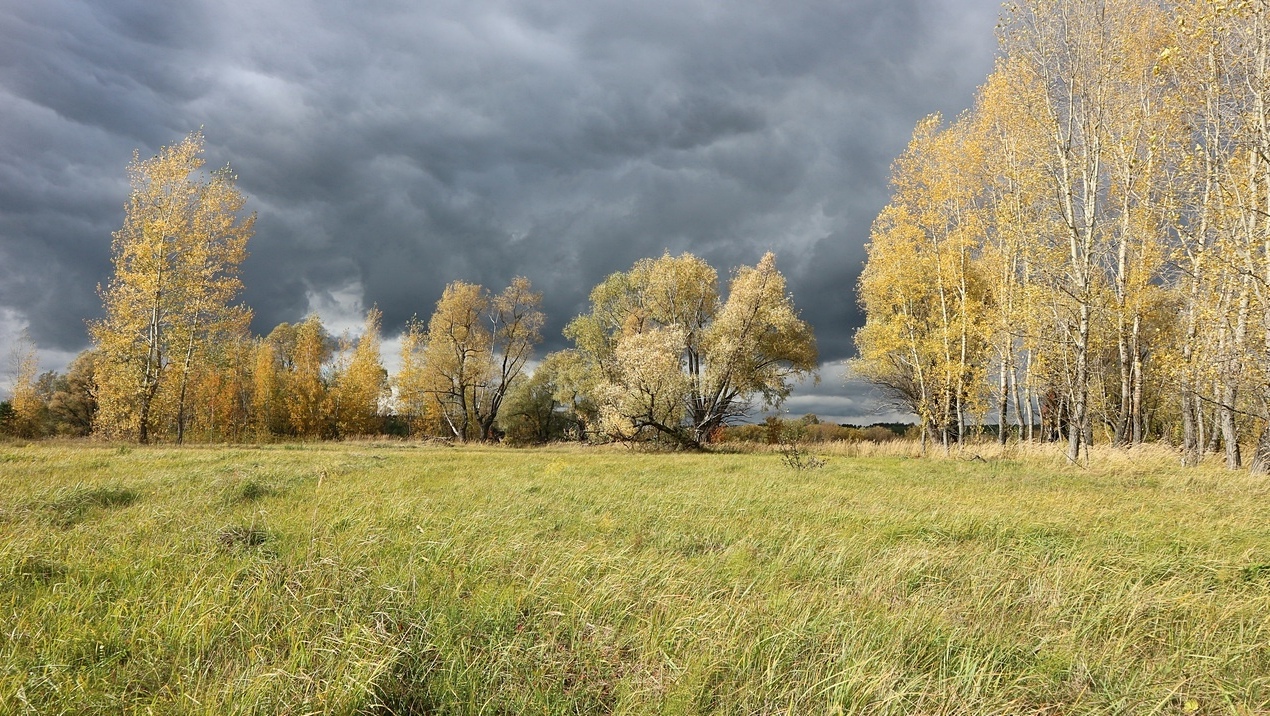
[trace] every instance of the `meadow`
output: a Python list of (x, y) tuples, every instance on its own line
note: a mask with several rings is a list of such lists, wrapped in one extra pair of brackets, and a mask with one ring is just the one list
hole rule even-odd
[(1049, 453), (927, 459), (830, 451), (823, 469), (791, 470), (777, 454), (666, 454), (617, 449), (436, 447), (375, 443), (181, 449), (38, 443), (0, 445), (0, 713), (401, 714), (1247, 714), (1270, 712), (1270, 480), (1208, 466), (1183, 471), (1166, 452), (1096, 453), (1089, 466), (1068, 466)]

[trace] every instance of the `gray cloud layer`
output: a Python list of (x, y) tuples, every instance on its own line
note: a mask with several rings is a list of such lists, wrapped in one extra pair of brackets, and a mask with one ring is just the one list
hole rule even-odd
[(560, 347), (559, 328), (584, 307), (587, 291), (603, 276), (663, 250), (698, 252), (724, 271), (774, 249), (803, 315), (815, 326), (825, 360), (847, 357), (858, 315), (853, 292), (870, 223), (885, 200), (889, 165), (922, 115), (964, 109), (992, 64), (996, 0), (872, 0), (778, 3), (748, 0), (456, 2), (293, 0), (156, 3), (146, 0), (44, 0), (0, 8), (0, 309), (22, 318), (42, 347), (72, 352), (87, 343), (82, 320), (99, 314), (95, 286), (109, 277), (109, 234), (120, 225), (127, 188), (124, 169), (134, 147), (145, 157), (202, 125), (211, 167), (231, 163), (260, 218), (243, 279), (259, 332), (354, 294), (384, 309), (387, 332), (394, 332), (414, 313), (427, 315), (445, 283), (459, 278), (499, 288), (518, 273), (545, 292), (550, 348)]

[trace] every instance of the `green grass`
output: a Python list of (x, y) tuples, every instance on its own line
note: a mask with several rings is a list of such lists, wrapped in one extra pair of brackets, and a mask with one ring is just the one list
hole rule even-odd
[(644, 454), (621, 451), (461, 449), (345, 445), (121, 450), (85, 444), (0, 446), (0, 713), (793, 714), (1253, 713), (1270, 711), (1270, 480), (1206, 468), (1184, 472), (1159, 459), (1117, 460), (1083, 470), (1037, 459), (973, 461), (831, 456), (825, 469), (793, 472), (775, 455)]

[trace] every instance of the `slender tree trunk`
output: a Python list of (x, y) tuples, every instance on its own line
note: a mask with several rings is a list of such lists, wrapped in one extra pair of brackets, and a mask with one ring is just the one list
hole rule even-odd
[(195, 337), (197, 331), (198, 323), (196, 318), (191, 328), (182, 365), (181, 378), (179, 392), (177, 418), (177, 436), (176, 441), (178, 445), (182, 444), (184, 439), (186, 418), (186, 405), (187, 391), (193, 356), (196, 342)]
[(1190, 383), (1184, 376), (1180, 394), (1182, 421), (1182, 463), (1186, 466), (1196, 466), (1199, 461), (1199, 439), (1195, 416), (1195, 395)]
[(1223, 388), (1220, 404), (1218, 410), (1220, 416), (1221, 434), (1225, 449), (1226, 467), (1232, 470), (1242, 468), (1242, 459), (1233, 407), (1236, 399), (1236, 388), (1228, 382)]
[(957, 441), (960, 450), (965, 443), (965, 421), (963, 400), (957, 395), (956, 402)]
[(1143, 390), (1143, 357), (1141, 347), (1141, 316), (1135, 314), (1131, 336), (1131, 347), (1133, 359), (1132, 368), (1132, 395), (1130, 403), (1131, 444), (1136, 446), (1143, 442), (1143, 427), (1142, 412)]
[(1020, 389), (1017, 372), (1017, 366), (1014, 357), (1013, 346), (1012, 344), (1010, 351), (1011, 358), (1010, 362), (1012, 366), (1009, 375), (1011, 398), (1013, 402), (1013, 409), (1017, 440), (1023, 440), (1025, 435), (1023, 421), (1022, 399), (1020, 393)]
[(1217, 394), (1214, 388), (1212, 396), (1204, 396), (1197, 406), (1197, 424), (1200, 428), (1199, 437), (1200, 454), (1201, 458), (1206, 455), (1216, 451), (1219, 438), (1219, 418), (1215, 406), (1210, 409), (1208, 406), (1213, 405)]
[(144, 400), (140, 406), (139, 411), (139, 444), (148, 444), (149, 440), (148, 427), (149, 429), (149, 421), (150, 401)]
[(940, 428), (942, 448), (945, 456), (950, 455), (950, 436), (951, 426), (949, 425), (950, 419), (951, 406), (946, 403), (945, 414), (943, 423)]
[(999, 388), (998, 413), (998, 433), (997, 440), (998, 444), (1004, 446), (1007, 442), (1007, 435), (1008, 429), (1007, 424), (1008, 414), (1009, 382), (1008, 377), (1010, 368), (1008, 354), (1002, 357)]
[[(1252, 474), (1261, 475), (1270, 474), (1270, 422), (1267, 422), (1260, 433), (1249, 468)], [(1270, 403), (1263, 399), (1263, 411), (1270, 410)]]
[(1087, 301), (1082, 301), (1079, 311), (1078, 331), (1074, 359), (1075, 364), (1074, 383), (1072, 387), (1072, 411), (1067, 453), (1068, 459), (1074, 463), (1079, 461), (1082, 445), (1085, 441), (1088, 424), (1087, 406), (1089, 383), (1088, 358), (1088, 342), (1090, 326), (1090, 309)]
[[(162, 316), (161, 308), (162, 288), (156, 289), (147, 334), (148, 345), (146, 361), (144, 367), (142, 391), (138, 414), (139, 418), (138, 439), (141, 444), (147, 444), (149, 440), (151, 406), (158, 387), (162, 372), (162, 328), (161, 324)], [(156, 280), (162, 287), (163, 275), (161, 268)]]
[(1036, 417), (1035, 410), (1036, 398), (1034, 386), (1034, 378), (1032, 369), (1033, 363), (1032, 349), (1028, 348), (1027, 353), (1027, 359), (1025, 365), (1025, 380), (1024, 392), (1026, 400), (1025, 405), (1027, 424), (1027, 440), (1033, 443), (1036, 439)]
[(1117, 315), (1116, 322), (1120, 381), (1119, 410), (1114, 426), (1113, 445), (1122, 446), (1129, 441), (1132, 430), (1130, 425), (1132, 380), (1132, 360), (1130, 352), (1130, 340), (1126, 317), (1128, 302), (1128, 246), (1130, 239), (1131, 194), (1127, 180), (1123, 189), (1124, 195), (1122, 204), (1121, 235), (1118, 242), (1116, 288)]
[(1117, 446), (1122, 446), (1131, 441), (1132, 429), (1131, 425), (1132, 399), (1132, 359), (1130, 353), (1129, 338), (1123, 315), (1118, 319), (1117, 332), (1117, 345), (1118, 349), (1120, 382), (1119, 409), (1114, 425), (1113, 444)]

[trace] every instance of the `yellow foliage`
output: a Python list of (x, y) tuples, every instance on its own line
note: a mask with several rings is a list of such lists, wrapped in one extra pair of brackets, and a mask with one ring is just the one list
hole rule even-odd
[(789, 395), (792, 379), (816, 370), (817, 356), (814, 336), (809, 326), (799, 318), (770, 252), (755, 267), (741, 267), (732, 279), (727, 300), (720, 302), (717, 272), (703, 260), (688, 253), (675, 258), (667, 253), (660, 258), (639, 260), (629, 272), (612, 274), (591, 291), (591, 311), (569, 323), (564, 334), (575, 342), (588, 387), (597, 400), (603, 429), (617, 439), (643, 438), (655, 433), (684, 445), (697, 445), (709, 439), (713, 431), (745, 414), (755, 398), (772, 407)]
[(387, 374), (382, 364), (380, 353), (380, 327), (382, 314), (376, 307), (367, 312), (364, 329), (354, 346), (343, 345), (344, 352), (352, 352), (347, 364), (337, 376), (331, 392), (336, 405), (335, 416), (337, 431), (340, 436), (351, 436), (371, 434), (377, 431), (381, 401), (387, 397)]
[(135, 153), (129, 168), (132, 188), (122, 228), (114, 234), (113, 253), (114, 276), (100, 292), (106, 317), (89, 326), (95, 347), (100, 353), (97, 374), (99, 401), (98, 428), (104, 435), (149, 441), (157, 432), (181, 437), (187, 418), (188, 383), (205, 359), (210, 343), (241, 334), (251, 316), (247, 309), (230, 305), (242, 287), (237, 274), (253, 229), (254, 216), (239, 216), (246, 200), (235, 186), (235, 177), (226, 167), (201, 180), (193, 174), (202, 167), (203, 137), (197, 132), (144, 161)]

